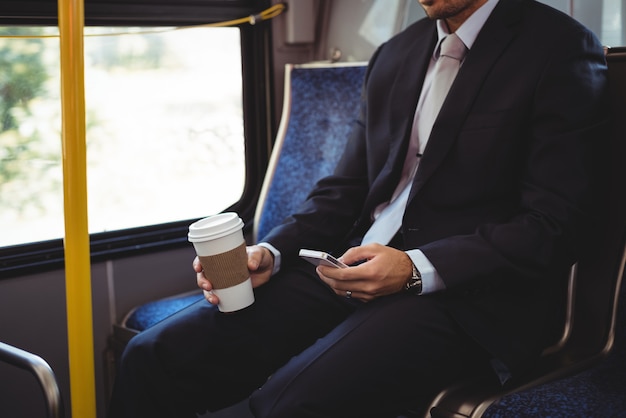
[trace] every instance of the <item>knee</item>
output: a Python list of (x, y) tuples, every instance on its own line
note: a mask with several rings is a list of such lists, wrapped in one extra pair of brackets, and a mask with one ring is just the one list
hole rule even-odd
[(149, 370), (156, 366), (156, 358), (154, 344), (153, 340), (145, 337), (145, 335), (139, 334), (131, 339), (125, 348), (120, 359), (119, 370), (123, 374), (136, 374), (141, 376), (143, 370)]

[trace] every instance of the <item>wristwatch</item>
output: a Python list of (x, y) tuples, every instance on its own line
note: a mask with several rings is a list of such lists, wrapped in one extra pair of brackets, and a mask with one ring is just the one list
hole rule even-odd
[(410, 279), (406, 283), (404, 287), (405, 291), (409, 291), (418, 295), (422, 293), (422, 279), (421, 274), (417, 268), (413, 263), (412, 266), (412, 274)]

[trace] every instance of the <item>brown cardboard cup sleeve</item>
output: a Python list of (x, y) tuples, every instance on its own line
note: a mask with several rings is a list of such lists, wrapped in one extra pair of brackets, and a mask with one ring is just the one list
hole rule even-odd
[(242, 283), (248, 279), (249, 275), (247, 267), (247, 259), (246, 244), (244, 241), (240, 246), (226, 252), (209, 256), (200, 256), (198, 257), (203, 267), (204, 273), (207, 278), (212, 284), (214, 289), (222, 289), (231, 287)]

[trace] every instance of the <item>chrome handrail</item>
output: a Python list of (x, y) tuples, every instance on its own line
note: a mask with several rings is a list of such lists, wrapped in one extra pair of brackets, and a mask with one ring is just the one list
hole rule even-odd
[(46, 361), (34, 354), (7, 344), (0, 342), (0, 360), (14, 366), (30, 372), (35, 376), (44, 394), (48, 414), (47, 416), (51, 418), (62, 418), (64, 415), (62, 399), (58, 385), (53, 371)]

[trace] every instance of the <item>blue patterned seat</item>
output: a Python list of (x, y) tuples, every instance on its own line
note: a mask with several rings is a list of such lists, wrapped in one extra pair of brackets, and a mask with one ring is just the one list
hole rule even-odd
[(254, 239), (261, 238), (288, 215), (297, 209), (317, 181), (332, 172), (342, 153), (351, 128), (351, 123), (358, 115), (361, 89), (366, 69), (366, 64), (337, 64), (325, 65), (312, 64), (308, 65), (287, 65), (285, 75), (285, 85), (290, 87), (285, 93), (281, 123), (255, 217), (254, 230)]
[[(348, 137), (351, 122), (358, 116), (361, 89), (366, 69), (366, 63), (349, 64), (319, 64), (287, 65), (285, 73), (285, 97), (280, 125), (255, 216), (253, 241), (261, 237), (301, 204), (316, 181), (332, 172), (342, 152)], [(119, 340), (125, 340), (203, 298), (200, 290), (147, 303), (132, 309), (122, 322), (113, 328)]]

